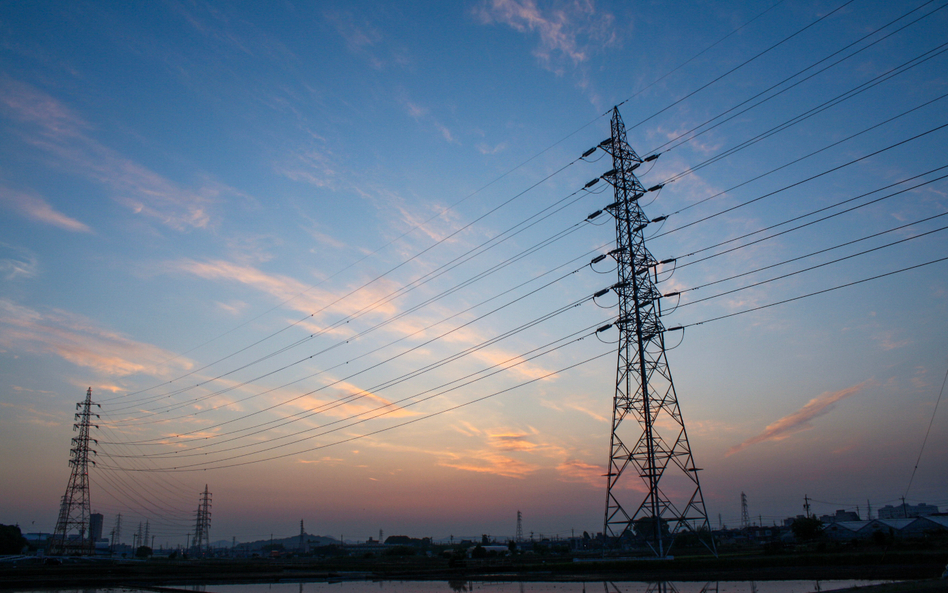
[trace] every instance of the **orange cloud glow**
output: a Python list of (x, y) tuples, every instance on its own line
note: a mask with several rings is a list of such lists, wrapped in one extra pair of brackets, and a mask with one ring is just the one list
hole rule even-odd
[(769, 441), (777, 441), (782, 440), (797, 432), (812, 428), (811, 421), (832, 411), (834, 404), (848, 397), (857, 393), (872, 382), (865, 381), (859, 384), (834, 392), (826, 392), (812, 399), (799, 410), (780, 419), (770, 424), (759, 434), (731, 448), (726, 455), (731, 455), (749, 446)]
[(7, 300), (0, 300), (0, 347), (36, 353), (52, 353), (78, 366), (89, 368), (103, 375), (120, 376), (142, 373), (152, 376), (164, 376), (173, 371), (187, 370), (192, 367), (191, 363), (155, 346), (134, 341), (117, 333), (96, 327), (91, 321), (76, 315), (60, 310), (43, 313), (17, 305)]

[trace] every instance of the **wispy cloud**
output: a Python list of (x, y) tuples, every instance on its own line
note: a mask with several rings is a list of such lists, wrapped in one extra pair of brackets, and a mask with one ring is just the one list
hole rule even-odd
[(322, 188), (338, 190), (340, 173), (331, 151), (323, 147), (309, 146), (295, 151), (291, 153), (281, 161), (273, 164), (275, 172), (294, 181), (306, 183)]
[(564, 57), (574, 65), (587, 62), (595, 46), (611, 45), (617, 41), (617, 35), (614, 28), (614, 18), (611, 14), (599, 11), (592, 0), (565, 2), (540, 8), (534, 0), (486, 0), (473, 11), (483, 24), (499, 23), (508, 26), (521, 33), (539, 35), (539, 43), (533, 53), (547, 69), (556, 70), (557, 57)]
[(495, 451), (482, 451), (475, 455), (450, 457), (443, 458), (438, 464), (444, 467), (470, 472), (491, 474), (506, 477), (522, 479), (540, 469), (538, 465), (524, 462), (507, 455), (502, 454)]
[(375, 304), (382, 294), (390, 293), (390, 284), (380, 281), (372, 286), (358, 291), (346, 298), (339, 300), (336, 294), (306, 284), (294, 278), (284, 275), (267, 273), (255, 267), (221, 260), (198, 261), (187, 259), (168, 264), (170, 269), (188, 273), (209, 280), (220, 280), (240, 283), (270, 295), (282, 302), (286, 301), (288, 306), (300, 312), (310, 314), (322, 309), (327, 313), (336, 313), (351, 314), (367, 307), (374, 307), (373, 312), (377, 314), (388, 315), (396, 311), (395, 306), (390, 303)]
[(596, 487), (601, 487), (605, 485), (604, 473), (606, 473), (604, 467), (575, 459), (568, 459), (560, 463), (556, 468), (562, 481), (578, 483), (582, 483)]
[(482, 154), (487, 155), (496, 154), (505, 150), (507, 146), (505, 142), (502, 142), (492, 147), (485, 143), (481, 143), (477, 145), (477, 150)]
[[(0, 112), (21, 123), (21, 137), (27, 143), (49, 155), (58, 165), (108, 188), (114, 200), (136, 213), (153, 218), (174, 229), (204, 228), (211, 225), (210, 206), (227, 194), (240, 195), (235, 190), (210, 179), (199, 179), (195, 188), (186, 188), (128, 159), (91, 137), (91, 125), (54, 98), (27, 84), (8, 79), (0, 80)], [(76, 231), (88, 230), (83, 224), (44, 207), (42, 201), (20, 198), (18, 202), (22, 211), (31, 213), (36, 219)]]
[(15, 352), (28, 352), (40, 354), (53, 354), (78, 366), (88, 368), (102, 375), (119, 377), (140, 373), (155, 377), (164, 377), (170, 373), (190, 369), (191, 363), (155, 346), (135, 341), (118, 333), (97, 327), (91, 320), (62, 310), (42, 312), (16, 304), (8, 300), (0, 300), (0, 346)]
[(65, 230), (77, 232), (92, 232), (87, 225), (56, 210), (43, 199), (37, 195), (16, 191), (6, 187), (0, 186), (0, 203), (34, 221), (54, 226)]
[(330, 11), (325, 13), (325, 18), (343, 39), (349, 52), (368, 61), (373, 68), (380, 70), (389, 65), (406, 66), (411, 62), (404, 48), (392, 47), (390, 43), (386, 43), (381, 30), (364, 17), (358, 17), (350, 11)]
[(45, 427), (59, 426), (63, 424), (62, 417), (46, 412), (36, 410), (34, 406), (30, 405), (17, 404), (6, 402), (0, 402), (0, 407), (7, 409), (9, 414), (15, 414), (17, 422), (33, 424), (39, 425)]
[(859, 392), (868, 385), (872, 383), (871, 379), (858, 384), (835, 392), (826, 392), (812, 399), (800, 409), (770, 424), (759, 434), (731, 448), (726, 455), (731, 455), (749, 446), (769, 441), (779, 441), (787, 438), (795, 433), (812, 428), (811, 422), (815, 419), (825, 415), (832, 411), (836, 403)]
[(400, 96), (399, 100), (406, 113), (417, 122), (424, 125), (429, 125), (439, 132), (444, 139), (450, 143), (457, 144), (458, 142), (450, 128), (445, 125), (436, 117), (431, 113), (431, 109), (409, 98), (407, 92), (401, 90), (396, 94)]
[(9, 281), (21, 278), (31, 278), (37, 276), (39, 264), (36, 255), (32, 252), (24, 248), (17, 247), (1, 242), (0, 243), (0, 276)]

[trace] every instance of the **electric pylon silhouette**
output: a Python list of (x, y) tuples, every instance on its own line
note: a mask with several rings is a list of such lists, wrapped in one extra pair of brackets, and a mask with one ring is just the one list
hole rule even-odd
[[(618, 281), (613, 287), (618, 296), (618, 357), (604, 523), (604, 535), (611, 544), (622, 547), (638, 542), (646, 543), (658, 557), (664, 557), (669, 553), (678, 535), (684, 532), (694, 532), (712, 552), (716, 553), (699, 481), (666, 356), (664, 326), (661, 320), (661, 294), (657, 286), (660, 267), (673, 261), (658, 262), (646, 248), (644, 231), (651, 222), (660, 222), (664, 217), (649, 220), (638, 201), (647, 192), (660, 190), (661, 186), (645, 189), (633, 172), (641, 163), (656, 159), (657, 155), (642, 160), (629, 145), (623, 121), (617, 107), (613, 111), (610, 138), (598, 145), (613, 158), (613, 169), (601, 177), (614, 187), (615, 202), (605, 209), (616, 219), (616, 248), (610, 254), (617, 262)], [(642, 481), (646, 491), (642, 498)]]
[(197, 554), (210, 554), (210, 538), (209, 531), (211, 523), (211, 495), (206, 484), (204, 492), (200, 494), (199, 504), (196, 516), (195, 536), (192, 542), (192, 546)]
[(98, 414), (91, 413), (91, 406), (96, 405), (91, 399), (91, 387), (89, 387), (84, 401), (76, 404), (74, 431), (78, 431), (78, 435), (72, 438), (69, 464), (72, 469), (65, 493), (61, 501), (61, 506), (54, 534), (51, 540), (49, 552), (52, 555), (90, 555), (94, 553), (94, 547), (89, 526), (91, 508), (88, 466), (96, 464), (90, 458), (90, 453), (95, 455), (97, 451), (90, 449), (90, 442), (97, 443), (90, 435), (91, 427), (99, 428), (91, 422), (92, 417), (99, 418)]
[(743, 491), (741, 494), (741, 528), (744, 529), (750, 527), (750, 523), (748, 507), (746, 494)]
[(519, 543), (523, 541), (522, 518), (522, 513), (518, 509), (517, 513), (517, 517), (516, 532), (515, 541)]

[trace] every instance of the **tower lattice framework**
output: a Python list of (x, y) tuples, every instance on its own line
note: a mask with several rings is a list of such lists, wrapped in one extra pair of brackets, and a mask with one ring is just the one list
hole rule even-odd
[(210, 554), (210, 536), (211, 514), (210, 510), (211, 506), (211, 495), (206, 484), (204, 492), (200, 494), (199, 503), (196, 518), (195, 534), (192, 546), (197, 554)]
[(659, 263), (646, 248), (644, 232), (650, 222), (638, 200), (660, 185), (646, 190), (633, 172), (645, 161), (628, 145), (624, 123), (618, 110), (614, 107), (611, 123), (611, 137), (599, 146), (613, 157), (613, 169), (602, 177), (614, 187), (615, 202), (606, 209), (616, 220), (616, 248), (611, 254), (617, 262), (618, 281), (614, 288), (618, 296), (618, 357), (604, 523), (604, 534), (616, 546), (645, 542), (659, 558), (668, 555), (677, 537), (684, 532), (694, 532), (711, 551), (716, 553), (698, 477), (666, 356), (665, 329), (661, 319), (661, 295), (657, 286)]
[(84, 401), (76, 404), (74, 431), (78, 431), (78, 435), (72, 438), (69, 464), (72, 469), (65, 493), (62, 498), (59, 515), (49, 551), (53, 555), (93, 555), (95, 543), (92, 539), (89, 522), (91, 511), (89, 476), (89, 464), (96, 465), (89, 457), (96, 454), (95, 450), (90, 449), (90, 443), (98, 443), (91, 436), (91, 427), (99, 428), (90, 421), (100, 416), (91, 411), (92, 406), (99, 406), (91, 400), (92, 389), (89, 387)]

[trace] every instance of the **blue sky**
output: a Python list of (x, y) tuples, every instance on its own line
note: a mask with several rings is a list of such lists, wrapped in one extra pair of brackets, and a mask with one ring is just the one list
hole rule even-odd
[[(51, 531), (66, 480), (72, 409), (89, 385), (102, 408), (92, 507), (129, 525), (148, 518), (167, 542), (182, 542), (204, 483), (214, 494), (213, 538), (254, 539), (307, 522), (307, 531), (363, 540), (379, 530), (418, 536), (513, 534), (517, 509), (528, 531), (548, 534), (601, 529), (615, 363), (614, 346), (589, 336), (527, 362), (527, 352), (610, 321), (612, 301), (582, 304), (494, 343), (490, 340), (614, 283), (613, 270), (583, 266), (614, 241), (614, 227), (582, 222), (613, 199), (604, 183), (579, 191), (612, 166), (602, 152), (576, 159), (609, 135), (608, 111), (617, 103), (639, 154), (663, 153), (641, 176), (646, 187), (669, 181), (644, 207), (650, 216), (671, 215), (648, 242), (657, 259), (680, 258), (662, 273), (662, 292), (683, 291), (679, 308), (664, 303), (666, 326), (688, 325), (669, 359), (713, 524), (738, 522), (742, 490), (765, 523), (801, 511), (804, 494), (819, 501), (818, 512), (892, 503), (905, 493), (948, 366), (946, 261), (704, 325), (698, 323), (946, 257), (946, 137), (946, 12), (939, 3), (824, 2), (648, 4), (493, 0), (455, 3), (282, 3), (276, 6), (195, 2), (7, 4), (0, 11), (0, 365), (2, 522)], [(939, 407), (907, 499), (946, 506), (946, 411)], [(428, 391), (499, 364), (512, 368), (465, 386)], [(726, 249), (834, 214), (820, 222), (717, 256)], [(850, 255), (848, 259), (754, 287), (749, 285)]]

